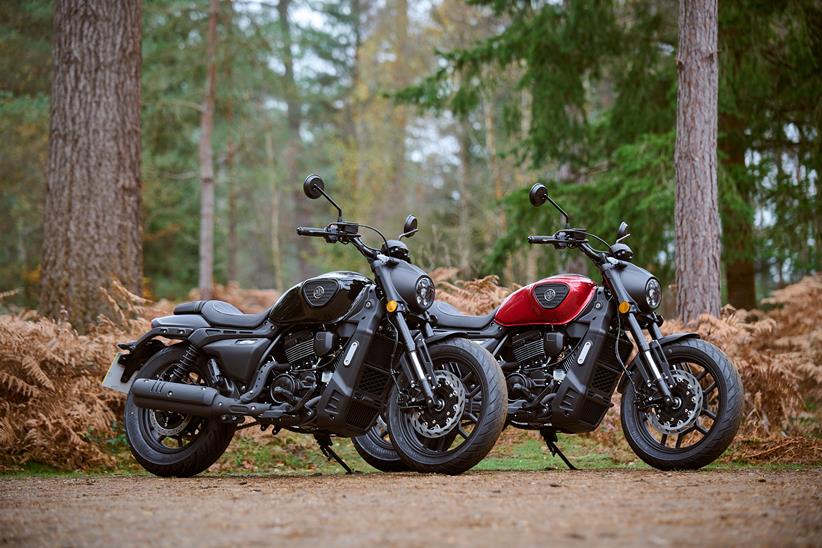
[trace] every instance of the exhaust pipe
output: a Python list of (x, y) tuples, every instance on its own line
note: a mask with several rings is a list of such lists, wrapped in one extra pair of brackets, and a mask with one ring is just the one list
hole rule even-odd
[(272, 404), (260, 403), (242, 403), (237, 399), (223, 396), (214, 388), (196, 385), (168, 382), (155, 379), (137, 379), (131, 389), (136, 406), (157, 410), (174, 412), (207, 418), (211, 418), (223, 415), (235, 415), (258, 416), (273, 408)]

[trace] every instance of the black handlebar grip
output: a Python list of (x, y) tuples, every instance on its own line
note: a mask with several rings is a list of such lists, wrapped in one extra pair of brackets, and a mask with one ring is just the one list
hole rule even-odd
[(549, 243), (552, 239), (552, 238), (545, 236), (528, 236), (528, 242), (531, 244), (542, 244)]
[(297, 234), (301, 236), (325, 236), (328, 232), (324, 229), (307, 227), (297, 227)]

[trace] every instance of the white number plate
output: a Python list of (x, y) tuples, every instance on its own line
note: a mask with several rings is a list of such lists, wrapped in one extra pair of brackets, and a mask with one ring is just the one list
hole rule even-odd
[(126, 368), (119, 363), (119, 359), (122, 353), (117, 353), (114, 358), (108, 371), (102, 383), (104, 387), (126, 394), (129, 392), (132, 383), (134, 379), (135, 375), (132, 376), (127, 383), (122, 383), (121, 378)]

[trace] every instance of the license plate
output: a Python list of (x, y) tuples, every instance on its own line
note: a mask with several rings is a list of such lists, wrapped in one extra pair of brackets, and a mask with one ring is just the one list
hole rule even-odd
[(113, 390), (127, 394), (129, 391), (135, 375), (132, 375), (128, 382), (124, 383), (121, 380), (123, 374), (125, 370), (124, 366), (119, 363), (121, 353), (117, 353), (114, 358), (108, 371), (102, 383), (103, 386)]

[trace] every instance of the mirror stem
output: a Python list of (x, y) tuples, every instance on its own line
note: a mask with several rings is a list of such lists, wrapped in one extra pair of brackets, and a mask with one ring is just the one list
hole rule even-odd
[(546, 194), (547, 200), (561, 213), (564, 218), (565, 222), (565, 229), (571, 228), (569, 216), (550, 196)]
[(319, 188), (318, 187), (319, 192), (335, 207), (338, 212), (338, 222), (339, 222), (343, 221), (342, 212), (341, 208), (340, 208), (337, 204), (329, 195), (325, 193), (323, 189)]

